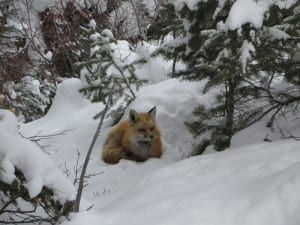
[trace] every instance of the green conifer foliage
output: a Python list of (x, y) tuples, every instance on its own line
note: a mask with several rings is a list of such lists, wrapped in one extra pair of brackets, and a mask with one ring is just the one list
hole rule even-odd
[(0, 220), (0, 224), (56, 224), (63, 212), (63, 206), (55, 196), (52, 190), (44, 187), (39, 195), (32, 199), (30, 198), (27, 190), (25, 186), (26, 182), (23, 174), (20, 170), (16, 169), (15, 176), (16, 174), (16, 178), (13, 183), (9, 184), (5, 183), (0, 180)]
[(176, 37), (180, 35), (183, 30), (182, 25), (175, 11), (174, 5), (170, 4), (169, 5), (165, 5), (165, 7), (161, 8), (148, 29), (147, 30), (147, 38), (150, 40), (163, 40), (164, 37), (171, 33), (172, 35)]
[[(87, 58), (86, 60), (77, 64), (81, 75), (81, 79), (87, 84), (81, 91), (85, 95), (93, 102), (100, 102), (114, 106), (108, 115), (113, 115), (114, 124), (120, 119), (124, 110), (136, 97), (133, 88), (137, 89), (146, 80), (139, 80), (135, 73), (135, 65), (146, 62), (143, 58), (129, 63), (122, 59), (116, 54), (115, 54), (113, 46), (117, 44), (117, 42), (110, 31), (106, 29), (99, 33), (95, 28), (95, 26), (91, 26), (86, 28), (82, 28), (84, 31), (80, 41), (83, 48), (86, 52)], [(111, 102), (105, 102), (112, 91), (113, 97)]]
[[(21, 3), (15, 0), (2, 0), (0, 3), (0, 100), (0, 108), (8, 109), (14, 112), (20, 121), (24, 122), (28, 122), (38, 118), (45, 114), (48, 108), (55, 93), (56, 87), (54, 81), (50, 77), (49, 72), (45, 65), (45, 60), (34, 60), (30, 57), (34, 54), (29, 52), (36, 49), (32, 47), (34, 40), (28, 34), (33, 32), (28, 31), (28, 27), (25, 20), (21, 21), (20, 5)], [(35, 55), (40, 51), (34, 51)]]
[(205, 80), (206, 84), (203, 91), (207, 92), (212, 89), (219, 90), (214, 103), (209, 109), (202, 106), (197, 107), (193, 112), (199, 119), (187, 124), (193, 134), (200, 137), (200, 143), (196, 147), (196, 154), (202, 153), (208, 145), (213, 145), (215, 150), (221, 151), (229, 147), (232, 136), (238, 131), (254, 123), (266, 115), (271, 113), (271, 121), (283, 107), (289, 106), (299, 100), (299, 96), (292, 95), (289, 91), (287, 96), (283, 97), (283, 91), (278, 92), (275, 87), (277, 82), (288, 82), (288, 90), (299, 90), (299, 60), (297, 55), (299, 51), (299, 1), (295, 2), (291, 7), (286, 9), (273, 5), (266, 14), (262, 27), (256, 27), (249, 23), (243, 24), (240, 28), (231, 29), (225, 24), (234, 1), (228, 0), (220, 7), (220, 1), (215, 0), (209, 1), (198, 0), (197, 7), (191, 8), (186, 4), (173, 13), (182, 24), (182, 36), (164, 45), (158, 52), (169, 58), (175, 51), (180, 59), (187, 65), (183, 71), (177, 71), (172, 75), (191, 81)]

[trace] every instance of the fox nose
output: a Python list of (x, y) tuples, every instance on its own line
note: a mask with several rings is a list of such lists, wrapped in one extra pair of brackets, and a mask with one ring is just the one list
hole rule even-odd
[(148, 137), (152, 140), (154, 137), (155, 136), (151, 135)]

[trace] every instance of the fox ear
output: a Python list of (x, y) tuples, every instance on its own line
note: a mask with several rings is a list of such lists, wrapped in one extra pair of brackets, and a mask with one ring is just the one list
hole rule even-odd
[(132, 123), (134, 123), (138, 121), (138, 115), (136, 111), (134, 110), (130, 110), (129, 115), (129, 121)]
[(153, 121), (155, 121), (156, 113), (156, 107), (155, 106), (151, 109), (150, 109), (148, 113)]

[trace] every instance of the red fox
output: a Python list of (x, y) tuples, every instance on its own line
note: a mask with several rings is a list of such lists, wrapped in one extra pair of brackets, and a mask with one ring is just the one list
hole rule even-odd
[(114, 129), (110, 131), (106, 140), (103, 147), (102, 158), (106, 163), (114, 164), (118, 163), (120, 159), (126, 159), (133, 160), (138, 162), (142, 162), (146, 160), (151, 157), (160, 158), (162, 154), (162, 148), (160, 132), (155, 122), (156, 108), (157, 107), (153, 107), (149, 112), (145, 113), (138, 113), (134, 110), (130, 110), (129, 115), (129, 119), (118, 124)]

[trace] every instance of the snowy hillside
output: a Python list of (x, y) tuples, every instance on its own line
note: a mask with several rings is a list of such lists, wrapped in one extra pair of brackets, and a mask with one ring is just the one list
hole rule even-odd
[[(190, 112), (185, 109), (193, 107), (198, 101), (209, 102), (209, 96), (204, 96), (201, 98), (196, 98), (200, 91), (199, 84), (184, 82), (185, 85), (177, 80), (170, 79), (141, 89), (138, 93), (138, 98), (131, 106), (138, 111), (146, 111), (154, 105), (157, 105), (157, 122), (161, 129), (163, 136), (164, 153), (161, 160), (149, 160), (149, 162), (142, 164), (127, 161), (123, 161), (117, 166), (107, 166), (100, 158), (102, 146), (110, 125), (109, 119), (104, 122), (104, 127), (99, 137), (95, 148), (92, 154), (90, 165), (90, 174), (102, 172), (107, 176), (100, 175), (88, 181), (96, 184), (87, 186), (86, 198), (93, 200), (94, 197), (104, 198), (104, 201), (99, 202), (99, 207), (103, 205), (105, 199), (121, 195), (123, 193), (147, 173), (151, 172), (156, 167), (160, 167), (183, 158), (190, 154), (193, 139), (191, 135), (184, 125), (186, 118), (190, 117)], [(70, 79), (65, 81), (60, 85), (52, 106), (47, 115), (43, 118), (22, 126), (21, 131), (25, 137), (30, 137), (36, 135), (51, 135), (58, 134), (63, 132), (63, 135), (58, 135), (46, 140), (42, 140), (40, 144), (47, 147), (44, 150), (51, 154), (64, 171), (65, 164), (72, 171), (76, 163), (78, 157), (77, 150), (80, 151), (79, 165), (81, 165), (96, 128), (97, 122), (92, 118), (103, 106), (100, 104), (92, 104), (81, 95), (78, 91), (83, 85), (79, 79)], [(123, 183), (123, 179), (117, 181), (115, 177), (120, 177), (120, 173), (131, 173), (131, 179), (126, 178), (127, 182)], [(137, 165), (140, 167), (139, 171), (135, 171)], [(105, 192), (103, 196), (98, 196), (99, 193)], [(75, 174), (72, 174), (70, 178), (72, 180)], [(185, 95), (178, 94), (182, 91)], [(122, 172), (124, 166), (126, 170)], [(93, 192), (97, 195), (93, 197)], [(98, 203), (94, 206), (97, 207)]]
[[(139, 92), (139, 96), (133, 107), (142, 110), (147, 109), (149, 104), (158, 106), (158, 121), (163, 133), (165, 152), (162, 159), (152, 159), (144, 163), (137, 163), (129, 161), (122, 161), (116, 165), (110, 166), (102, 162), (100, 158), (101, 145), (108, 128), (107, 124), (93, 153), (90, 169), (90, 173), (104, 172), (89, 179), (89, 184), (83, 196), (87, 200), (82, 208), (83, 211), (93, 204), (92, 210), (74, 216), (73, 220), (64, 224), (93, 224), (118, 224), (122, 221), (123, 224), (210, 224), (237, 224), (295, 224), (300, 219), (298, 213), (300, 200), (295, 197), (300, 184), (297, 173), (300, 159), (299, 151), (300, 143), (296, 141), (280, 141), (272, 143), (260, 143), (229, 150), (225, 152), (196, 157), (177, 162), (184, 152), (190, 148), (191, 138), (182, 123), (186, 117), (184, 108), (192, 106), (195, 102), (186, 100), (193, 99), (197, 86), (192, 83), (182, 84), (175, 80), (170, 80), (151, 86), (145, 87)], [(52, 108), (46, 117), (22, 127), (23, 133), (51, 134), (69, 130), (65, 135), (52, 138), (49, 150), (59, 165), (66, 162), (70, 169), (76, 164), (77, 148), (83, 155), (87, 148), (96, 124), (91, 118), (101, 106), (88, 103), (76, 91), (80, 85), (80, 81), (73, 79), (64, 82), (60, 87)], [(178, 97), (175, 91), (180, 87), (186, 94), (186, 99)], [(203, 96), (202, 102), (208, 102), (209, 98)]]
[[(121, 224), (130, 225), (147, 224), (180, 225), (184, 224), (195, 225), (203, 224), (220, 225), (228, 224), (233, 225), (263, 225), (267, 224), (280, 225), (294, 225), (299, 224), (300, 217), (298, 212), (300, 199), (298, 193), (300, 182), (299, 169), (300, 155), (299, 151), (300, 143), (295, 141), (283, 141), (270, 144), (259, 144), (248, 146), (218, 154), (213, 154), (191, 158), (159, 169), (157, 163), (149, 175), (144, 175), (137, 184), (130, 186), (125, 194), (99, 210), (93, 209), (87, 212), (83, 212), (73, 216), (71, 221), (63, 224), (68, 225), (97, 224), (114, 225)], [(128, 171), (126, 165), (122, 164), (118, 166), (124, 180), (132, 178), (132, 173)], [(136, 169), (145, 174), (138, 165)], [(99, 200), (101, 205), (101, 196)]]
[[(88, 186), (84, 189), (81, 213), (72, 215), (70, 222), (64, 221), (63, 225), (104, 224), (168, 224), (172, 225), (193, 224), (228, 224), (232, 225), (251, 224), (261, 225), (270, 224), (296, 225), (299, 219), (300, 199), (296, 197), (300, 184), (298, 170), (300, 158), (299, 152), (300, 142), (290, 140), (275, 141), (281, 137), (279, 132), (270, 132), (263, 123), (258, 123), (239, 133), (233, 139), (233, 147), (222, 153), (216, 153), (185, 159), (192, 151), (193, 137), (184, 125), (188, 118), (192, 119), (191, 110), (199, 103), (210, 106), (213, 93), (202, 95), (202, 83), (183, 82), (175, 79), (166, 79), (162, 70), (155, 78), (162, 81), (146, 85), (137, 92), (137, 98), (129, 107), (140, 111), (148, 111), (153, 105), (157, 106), (157, 122), (162, 132), (164, 153), (161, 159), (151, 159), (143, 163), (122, 160), (118, 165), (107, 165), (100, 159), (103, 142), (110, 127), (110, 119), (106, 119), (92, 155), (88, 170)], [(76, 165), (81, 166), (97, 124), (93, 117), (104, 105), (91, 103), (77, 91), (84, 86), (81, 80), (72, 78), (66, 80), (59, 85), (53, 104), (46, 116), (30, 123), (22, 125), (20, 131), (24, 137), (41, 136), (50, 136), (39, 141), (54, 162), (72, 183), (76, 175)], [(62, 176), (57, 174), (54, 169), (55, 174), (43, 173), (38, 174), (33, 183), (63, 189), (72, 196), (74, 191), (61, 182), (57, 183), (48, 178)], [(16, 140), (22, 137), (18, 137), (15, 118), (3, 111), (2, 121), (15, 121), (8, 127), (2, 122), (2, 143), (8, 144), (8, 134)], [(17, 142), (15, 147), (23, 145), (22, 154), (33, 156), (29, 147), (25, 147), (25, 142), (38, 152), (35, 145), (22, 138), (22, 143)], [(8, 168), (7, 163), (19, 164), (6, 152), (9, 148), (2, 144), (1, 152), (7, 155), (9, 161), (1, 162)], [(299, 135), (299, 124), (286, 124), (286, 129), (291, 128), (295, 135)], [(264, 137), (269, 133), (274, 142), (263, 142)], [(45, 164), (41, 157), (33, 161)], [(147, 67), (141, 70), (145, 76)], [(24, 171), (32, 169), (28, 164)], [(33, 189), (32, 197), (39, 186)], [(127, 118), (128, 109), (123, 119)], [(49, 177), (45, 180), (41, 180), (44, 176)]]
[[(130, 225), (139, 224), (229, 224), (233, 225), (248, 224), (262, 225), (267, 224), (297, 224), (299, 217), (300, 200), (297, 196), (297, 190), (300, 186), (298, 170), (300, 159), (299, 147), (300, 142), (290, 140), (267, 143), (262, 141), (265, 133), (261, 127), (255, 127), (249, 128), (251, 133), (260, 133), (259, 137), (251, 139), (253, 144), (230, 149), (222, 153), (214, 153), (182, 160), (191, 152), (192, 136), (186, 129), (183, 123), (189, 115), (187, 109), (200, 102), (208, 105), (211, 99), (209, 95), (196, 98), (201, 88), (199, 84), (186, 82), (182, 83), (173, 79), (144, 87), (138, 93), (138, 97), (131, 107), (141, 112), (157, 105), (157, 121), (162, 131), (163, 141), (165, 151), (161, 159), (151, 159), (143, 163), (139, 163), (123, 160), (117, 165), (107, 165), (100, 158), (103, 141), (109, 129), (109, 120), (105, 120), (105, 125), (100, 135), (92, 155), (88, 174), (99, 174), (88, 179), (88, 185), (84, 191), (84, 200), (81, 213), (72, 215), (72, 220), (63, 224), (126, 224)], [(92, 119), (102, 106), (98, 104), (91, 104), (82, 96), (77, 91), (82, 85), (80, 80), (70, 78), (60, 85), (52, 107), (48, 114), (42, 119), (23, 125), (21, 130), (24, 136), (55, 134), (65, 131), (64, 135), (53, 136), (51, 139), (41, 142), (42, 145), (50, 145), (46, 148), (63, 172), (67, 167), (71, 172), (77, 163), (77, 150), (80, 150), (80, 166), (96, 126), (97, 121)], [(245, 135), (240, 135), (233, 145), (241, 145), (248, 137), (247, 131)], [(73, 180), (75, 175), (72, 171), (68, 179)], [(178, 92), (186, 94), (178, 96)], [(85, 210), (93, 206), (90, 211)]]
[[(131, 109), (141, 112), (146, 112), (156, 105), (156, 122), (161, 132), (163, 151), (162, 158), (151, 158), (144, 162), (125, 160), (113, 165), (105, 163), (101, 158), (103, 144), (108, 133), (113, 128), (111, 116), (106, 116), (92, 152), (87, 170), (79, 213), (73, 213), (67, 218), (60, 215), (52, 221), (65, 225), (300, 225), (300, 140), (299, 86), (296, 81), (290, 89), (281, 70), (278, 77), (275, 70), (268, 81), (267, 71), (256, 70), (265, 80), (254, 79), (253, 83), (250, 77), (240, 82), (241, 86), (262, 81), (269, 84), (265, 98), (257, 99), (255, 93), (244, 101), (250, 104), (240, 105), (245, 114), (235, 114), (233, 108), (232, 115), (243, 119), (244, 115), (252, 116), (250, 106), (256, 107), (263, 103), (278, 104), (280, 108), (270, 108), (273, 115), (266, 113), (252, 123), (245, 123), (245, 129), (235, 129), (230, 135), (230, 147), (221, 152), (214, 150), (213, 142), (205, 149), (204, 154), (191, 157), (196, 141), (207, 135), (215, 135), (210, 130), (196, 140), (186, 126), (186, 122), (191, 122), (198, 118), (192, 111), (200, 105), (207, 109), (220, 106), (216, 100), (216, 95), (222, 93), (228, 94), (226, 79), (207, 88), (208, 77), (202, 76), (201, 81), (194, 82), (168, 77), (173, 69), (178, 70), (198, 66), (185, 64), (174, 49), (174, 61), (165, 59), (160, 55), (152, 58), (153, 52), (158, 49), (157, 43), (140, 42), (133, 47), (126, 40), (118, 40), (114, 42), (107, 42), (115, 67), (105, 64), (100, 57), (94, 59), (97, 63), (105, 65), (106, 69), (99, 69), (110, 81), (122, 77), (127, 81), (129, 72), (123, 72), (135, 61), (145, 59), (146, 63), (133, 65), (133, 71), (139, 79), (149, 80), (134, 91), (134, 99), (126, 110), (121, 120), (126, 120)], [(93, 118), (106, 107), (103, 103), (93, 103), (79, 91), (88, 86), (89, 75), (99, 71), (96, 66), (92, 64), (93, 71), (83, 67), (76, 78), (62, 77), (57, 80), (57, 88), (50, 108), (43, 117), (28, 123), (18, 123), (16, 116), (8, 110), (0, 110), (0, 184), (12, 184), (16, 179), (18, 169), (24, 174), (23, 183), (34, 206), (40, 205), (38, 195), (44, 187), (53, 190), (54, 199), (62, 203), (74, 200), (80, 172), (93, 137), (100, 119)], [(218, 21), (215, 33), (233, 31), (242, 36), (242, 26), (250, 22), (253, 29), (261, 27), (270, 7), (276, 5), (280, 10), (293, 4), (294, 0), (280, 1), (271, 1), (235, 0), (229, 10), (225, 21)], [(253, 30), (248, 34), (252, 37), (244, 42), (233, 51), (225, 48), (217, 57), (218, 62), (232, 54), (239, 59), (233, 67), (240, 67), (237, 73), (246, 73), (246, 65), (257, 50), (250, 39), (254, 38)], [(57, 1), (33, 1), (32, 27), (35, 32), (39, 27), (38, 13)], [(170, 39), (170, 47), (179, 45), (191, 38), (188, 32), (196, 30), (188, 20), (184, 20), (183, 27), (188, 30), (180, 41), (169, 33), (164, 39)], [(201, 0), (168, 0), (178, 9), (184, 8), (193, 10), (197, 8)], [(121, 85), (115, 88), (114, 84), (103, 82), (103, 77), (97, 77), (92, 84), (101, 84), (112, 92), (101, 99), (111, 99), (114, 89), (129, 91)], [(221, 124), (227, 127), (221, 117), (229, 111), (224, 106), (223, 113), (215, 112), (215, 117), (208, 117), (206, 125)], [(270, 30), (272, 40), (288, 39), (287, 33), (281, 33), (277, 26)], [(229, 1), (218, 0), (212, 15), (217, 16)], [(3, 193), (4, 200), (0, 199), (0, 207), (10, 216), (4, 201), (13, 202)], [(113, 34), (108, 30), (87, 37), (110, 39), (102, 33)], [(97, 45), (86, 52), (92, 55), (104, 46)], [(220, 75), (225, 70), (231, 75), (230, 67), (218, 69)], [(242, 89), (234, 89), (232, 93), (238, 92), (242, 101)], [(296, 104), (294, 108), (284, 108), (291, 102)], [(147, 7), (155, 11), (154, 1)], [(255, 67), (259, 60), (253, 60), (251, 66)], [(201, 32), (209, 34), (212, 30), (208, 29)], [(194, 50), (189, 45), (185, 52)], [(282, 53), (282, 58), (289, 57), (287, 53)], [(0, 223), (5, 220), (0, 213)], [(272, 126), (266, 126), (272, 119)], [(288, 88), (291, 93), (284, 93)], [(210, 75), (215, 76), (214, 70)], [(80, 0), (76, 3), (86, 2)]]

